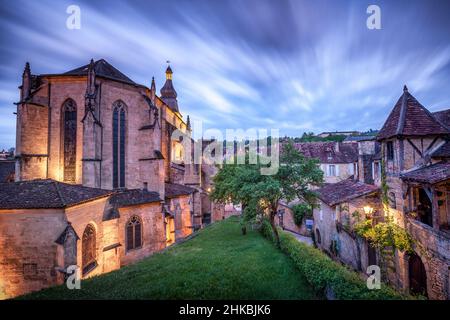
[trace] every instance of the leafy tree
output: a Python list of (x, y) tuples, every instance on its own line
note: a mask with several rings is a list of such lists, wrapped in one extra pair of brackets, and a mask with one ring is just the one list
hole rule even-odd
[(305, 158), (290, 142), (284, 146), (281, 155), (279, 168), (277, 173), (273, 175), (261, 175), (261, 169), (265, 166), (258, 155), (258, 164), (249, 164), (249, 155), (247, 152), (245, 164), (224, 164), (214, 178), (214, 189), (211, 195), (212, 199), (224, 203), (228, 202), (239, 203), (243, 204), (243, 223), (251, 221), (259, 217), (267, 217), (273, 230), (277, 244), (279, 244), (279, 236), (274, 220), (280, 200), (284, 199), (289, 202), (296, 198), (303, 200), (310, 204), (315, 202), (315, 193), (309, 189), (312, 186), (317, 186), (321, 184), (323, 180), (323, 174), (318, 165), (318, 160)]

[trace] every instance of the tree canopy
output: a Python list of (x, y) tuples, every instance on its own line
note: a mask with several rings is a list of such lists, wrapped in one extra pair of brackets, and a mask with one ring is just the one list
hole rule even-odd
[(323, 180), (323, 172), (319, 169), (318, 160), (305, 158), (293, 145), (292, 143), (288, 143), (282, 148), (278, 173), (271, 175), (265, 175), (261, 174), (261, 168), (265, 166), (259, 160), (257, 164), (248, 164), (249, 155), (247, 153), (245, 164), (239, 164), (235, 163), (223, 165), (214, 178), (214, 189), (211, 196), (214, 200), (223, 203), (227, 203), (231, 202), (235, 204), (241, 203), (243, 207), (243, 222), (251, 221), (258, 217), (267, 217), (274, 231), (276, 237), (278, 240), (278, 233), (276, 229), (274, 220), (280, 200), (289, 202), (295, 199), (299, 199), (312, 206), (315, 203), (316, 195), (311, 189), (311, 187), (321, 185)]

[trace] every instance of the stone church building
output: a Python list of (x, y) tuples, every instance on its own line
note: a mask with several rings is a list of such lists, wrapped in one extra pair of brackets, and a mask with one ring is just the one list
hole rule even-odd
[[(181, 139), (192, 139), (189, 117), (184, 121), (179, 109), (170, 66), (166, 69), (166, 81), (158, 96), (153, 78), (150, 87), (134, 82), (106, 61), (102, 59), (64, 73), (33, 75), (27, 62), (23, 75), (17, 111), (15, 182), (0, 183), (0, 292), (0, 298), (8, 298), (64, 282), (67, 268), (72, 265), (79, 266), (82, 279), (114, 270), (150, 255), (187, 236), (201, 227), (205, 216), (218, 216), (222, 207), (212, 204), (207, 195), (211, 185), (204, 185), (211, 170), (199, 164), (183, 163), (184, 155), (193, 150), (184, 150)], [(171, 139), (175, 130), (181, 131), (182, 138)]]

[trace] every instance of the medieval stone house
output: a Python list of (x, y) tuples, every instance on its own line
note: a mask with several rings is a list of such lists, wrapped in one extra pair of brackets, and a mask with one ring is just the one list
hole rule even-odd
[(425, 295), (432, 299), (450, 299), (450, 235), (449, 231), (450, 215), (450, 141), (450, 110), (431, 113), (416, 100), (405, 87), (403, 94), (395, 105), (375, 141), (370, 139), (358, 142), (359, 150), (359, 172), (358, 177), (326, 186), (318, 190), (320, 200), (320, 207), (314, 210), (314, 231), (317, 245), (338, 260), (364, 272), (367, 265), (379, 265), (381, 254), (353, 232), (353, 227), (357, 219), (364, 218), (366, 214), (374, 216), (374, 223), (384, 220), (385, 210), (381, 202), (382, 193), (380, 189), (382, 172), (386, 177), (387, 193), (389, 201), (389, 212), (396, 224), (405, 229), (414, 239), (414, 253), (406, 253), (396, 250), (393, 258), (386, 269), (387, 275), (386, 280), (398, 288), (407, 292)]
[(333, 183), (344, 180), (353, 175), (358, 171), (357, 167), (358, 157), (358, 148), (356, 143), (327, 142), (311, 142), (307, 143), (294, 143), (295, 148), (301, 152), (305, 157), (318, 159), (320, 163), (320, 167), (324, 173), (324, 183)]
[[(305, 143), (294, 143), (295, 148), (301, 152), (305, 157), (319, 160), (321, 170), (324, 172), (324, 183), (334, 183), (345, 180), (352, 176), (358, 175), (358, 147), (357, 143), (325, 142), (309, 142)], [(287, 230), (304, 235), (309, 235), (310, 231), (306, 227), (305, 222), (298, 226), (295, 222), (292, 209), (293, 206), (299, 203), (298, 199), (288, 203), (282, 200), (278, 210), (278, 214), (275, 219), (276, 224)]]
[[(202, 226), (203, 212), (211, 215), (212, 203), (204, 199), (206, 192), (202, 184), (202, 168), (201, 164), (183, 163), (184, 155), (194, 151), (183, 149), (182, 139), (192, 139), (189, 118), (184, 121), (179, 109), (170, 66), (166, 71), (166, 81), (158, 97), (154, 80), (149, 87), (134, 82), (106, 61), (102, 59), (64, 73), (33, 75), (27, 62), (20, 87), (20, 100), (17, 104), (17, 124), (15, 182), (0, 184), (0, 297), (7, 298), (63, 282), (68, 266), (79, 265), (82, 279), (114, 270), (147, 256), (185, 237)], [(171, 139), (176, 130), (181, 138)]]

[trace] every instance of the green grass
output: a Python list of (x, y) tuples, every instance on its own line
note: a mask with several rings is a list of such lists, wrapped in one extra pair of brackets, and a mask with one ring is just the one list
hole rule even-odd
[(241, 233), (237, 217), (232, 217), (200, 231), (198, 235), (192, 239), (156, 254), (135, 264), (107, 274), (82, 281), (80, 290), (70, 290), (63, 286), (54, 287), (21, 297), (27, 299), (318, 299), (302, 274), (296, 268), (293, 261), (279, 250), (257, 231), (249, 231), (244, 237)]

